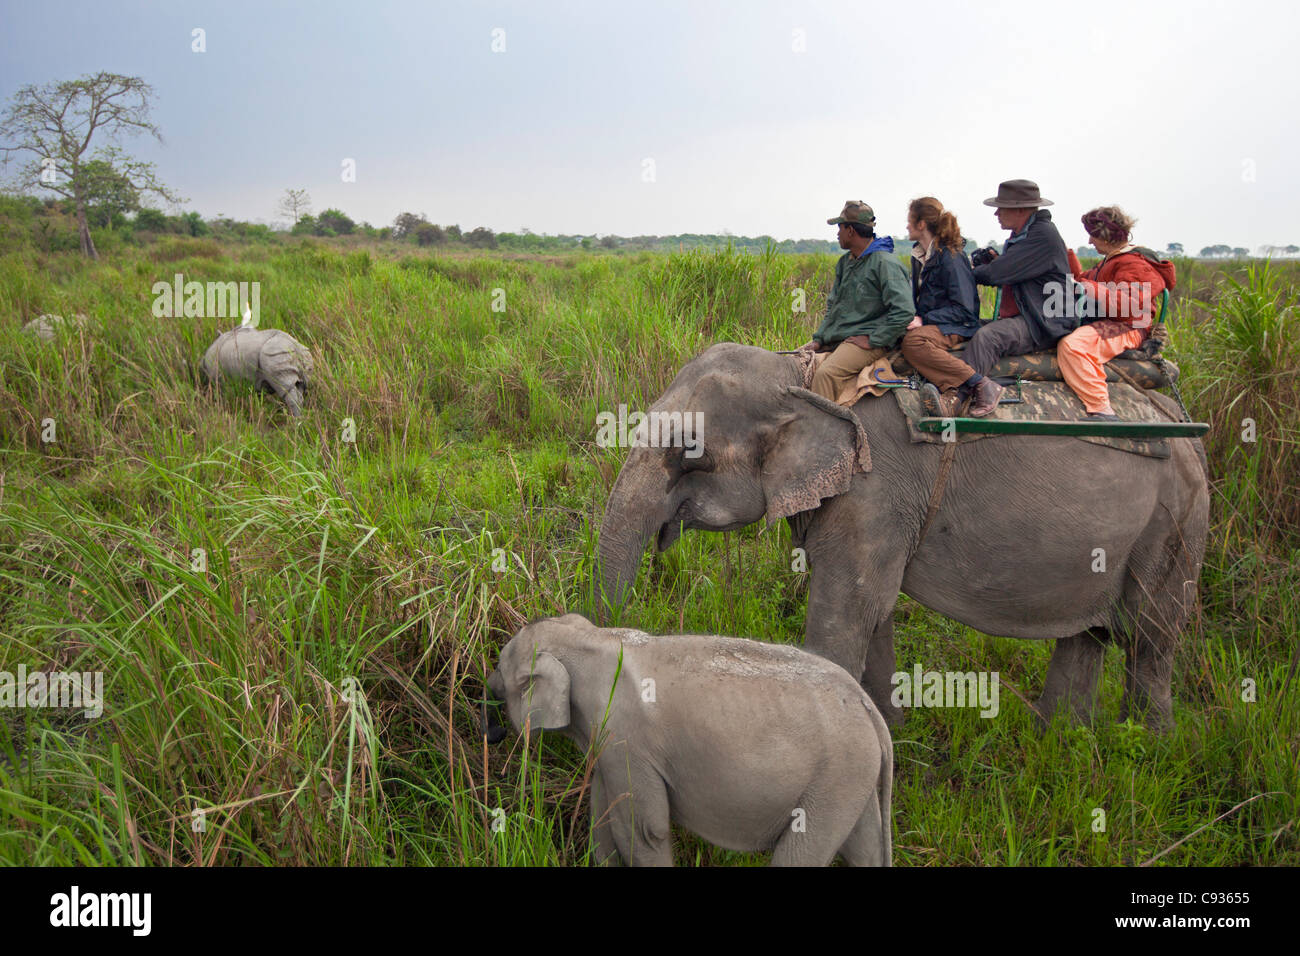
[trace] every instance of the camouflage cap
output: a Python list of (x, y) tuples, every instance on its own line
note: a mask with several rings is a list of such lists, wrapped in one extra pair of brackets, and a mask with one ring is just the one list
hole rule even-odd
[(847, 201), (838, 217), (827, 219), (828, 224), (857, 223), (868, 227), (872, 226), (875, 220), (874, 212), (869, 205), (861, 201)]

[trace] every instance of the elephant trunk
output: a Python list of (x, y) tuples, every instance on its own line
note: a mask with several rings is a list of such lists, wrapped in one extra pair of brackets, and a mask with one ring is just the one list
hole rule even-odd
[(505, 727), (498, 718), (498, 712), (505, 702), (505, 686), (498, 670), (494, 670), (483, 688), (484, 692), (480, 702), (479, 724), (481, 733), (489, 744), (495, 745), (505, 738), (507, 732)]
[(599, 572), (604, 601), (615, 607), (623, 605), (634, 582), (645, 547), (672, 515), (676, 504), (667, 493), (667, 480), (662, 468), (644, 449), (634, 449), (621, 471), (608, 500), (599, 535)]

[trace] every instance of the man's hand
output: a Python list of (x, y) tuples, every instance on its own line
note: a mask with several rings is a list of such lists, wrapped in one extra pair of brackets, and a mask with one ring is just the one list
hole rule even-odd
[(989, 247), (976, 250), (972, 255), (971, 260), (974, 267), (985, 265), (991, 262), (999, 256), (998, 250)]
[(820, 350), (820, 344), (815, 341), (811, 341), (799, 347), (796, 351), (809, 351), (816, 352)]
[(1159, 352), (1169, 343), (1169, 332), (1164, 322), (1158, 322), (1152, 329), (1149, 339), (1148, 346), (1148, 352), (1153, 355)]
[(906, 326), (906, 330), (909, 330), (921, 327), (923, 320), (919, 315), (916, 315), (910, 323)]

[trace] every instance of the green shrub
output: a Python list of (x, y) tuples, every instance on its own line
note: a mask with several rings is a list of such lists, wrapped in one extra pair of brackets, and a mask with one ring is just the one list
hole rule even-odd
[(140, 232), (164, 232), (167, 228), (167, 217), (162, 211), (150, 208), (142, 208), (137, 213), (135, 219), (135, 229)]

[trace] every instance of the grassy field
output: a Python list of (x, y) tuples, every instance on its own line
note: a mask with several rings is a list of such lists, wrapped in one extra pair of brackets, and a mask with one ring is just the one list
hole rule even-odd
[[(732, 340), (781, 350), (803, 343), (825, 304), (834, 258), (710, 253), (549, 258), (431, 257), (400, 247), (166, 239), (143, 249), (111, 249), (102, 262), (18, 250), (0, 258), (0, 666), (104, 672), (106, 707), (98, 721), (55, 710), (0, 710), (0, 863), (580, 865), (589, 855), (585, 756), (561, 740), (483, 747), (471, 702), (501, 643), (529, 618), (572, 610), (594, 615), (592, 572), (600, 515), (625, 451), (595, 447), (595, 414), (622, 404), (646, 409), (684, 363), (712, 342)], [(979, 635), (902, 598), (898, 610), (899, 667), (1000, 671), (1004, 691), (999, 719), (982, 720), (973, 709), (915, 711), (896, 735), (895, 864), (904, 865), (1300, 864), (1300, 718), (1293, 657), (1300, 631), (1300, 267), (1259, 270), (1182, 262), (1172, 350), (1195, 419), (1210, 421), (1213, 527), (1197, 614), (1175, 666), (1175, 733), (1155, 739), (1138, 726), (1116, 724), (1123, 657), (1108, 651), (1099, 725), (1035, 731), (1025, 704), (1040, 688), (1051, 646)], [(623, 621), (649, 631), (709, 631), (791, 643), (802, 639), (807, 576), (790, 573), (787, 527), (689, 535), (644, 569)], [(249, 388), (201, 386), (197, 360), (227, 319), (154, 319), (151, 287), (181, 272), (187, 279), (261, 282), (261, 326), (285, 329), (314, 350), (318, 375), (301, 422)], [(45, 345), (18, 329), (42, 312), (87, 314), (90, 324)], [(681, 836), (677, 859), (690, 864), (763, 863)], [(807, 290), (807, 313), (790, 311), (794, 289)]]

